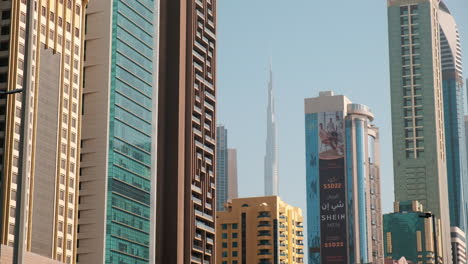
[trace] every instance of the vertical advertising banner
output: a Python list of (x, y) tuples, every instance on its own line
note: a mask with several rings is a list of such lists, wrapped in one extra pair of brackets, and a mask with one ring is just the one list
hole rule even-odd
[(327, 112), (318, 114), (319, 134), (319, 169), (320, 191), (320, 221), (321, 243), (321, 263), (325, 264), (336, 263), (344, 264), (348, 263), (347, 243), (346, 199), (345, 170), (345, 159), (344, 155), (345, 147), (345, 136), (343, 112)]

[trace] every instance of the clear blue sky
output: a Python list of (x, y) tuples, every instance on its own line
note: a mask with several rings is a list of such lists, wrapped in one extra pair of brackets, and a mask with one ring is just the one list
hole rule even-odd
[[(225, 124), (229, 132), (228, 145), (238, 149), (239, 192), (242, 197), (258, 196), (263, 195), (263, 159), (265, 151), (268, 64), (269, 56), (273, 57), (273, 65), (279, 137), (279, 159), (280, 195), (287, 203), (303, 208), (306, 215), (304, 125), (303, 98), (317, 96), (319, 91), (331, 90), (349, 97), (353, 102), (365, 104), (372, 108), (376, 118), (375, 124), (381, 128), (382, 200), (384, 212), (392, 211), (393, 195), (393, 182), (389, 84), (386, 0), (334, 1), (290, 0), (218, 0), (218, 123)], [(446, 0), (447, 4), (456, 18), (462, 36), (465, 64), (468, 70), (468, 0)]]

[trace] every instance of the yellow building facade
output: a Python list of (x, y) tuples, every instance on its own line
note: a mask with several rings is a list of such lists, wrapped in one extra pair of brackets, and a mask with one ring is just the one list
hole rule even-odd
[[(33, 254), (62, 263), (75, 263), (77, 235), (80, 145), (84, 49), (84, 25), (87, 0), (8, 0), (0, 2), (1, 25), (0, 48), (0, 92), (23, 89), (23, 92), (0, 97), (0, 175), (3, 180), (1, 203), (2, 212), (0, 222), (1, 231), (0, 242), (7, 247), (12, 247), (15, 239), (15, 224), (22, 227), (20, 244), (27, 256)], [(20, 167), (24, 168), (23, 184), (21, 217), (18, 217), (17, 200), (19, 173)], [(24, 141), (20, 136), (24, 130)], [(24, 126), (21, 130), (22, 117)]]
[(234, 199), (226, 205), (226, 210), (222, 212), (217, 212), (216, 237), (217, 237), (216, 248), (217, 263), (222, 264), (240, 264), (244, 263), (253, 264), (289, 264), (304, 263), (303, 224), (303, 218), (301, 209), (289, 205), (276, 196), (270, 196), (266, 197), (259, 197)]

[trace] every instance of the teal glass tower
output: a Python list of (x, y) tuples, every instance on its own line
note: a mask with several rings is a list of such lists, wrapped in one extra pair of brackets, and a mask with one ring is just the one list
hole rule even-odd
[[(398, 260), (403, 257), (412, 263), (435, 263), (435, 254), (441, 250), (440, 243), (436, 243), (435, 238), (440, 242), (440, 233), (435, 237), (433, 228), (440, 221), (431, 217), (421, 217), (427, 215), (423, 207), (418, 201), (405, 201), (403, 202), (395, 202), (394, 206), (395, 212), (383, 215), (384, 227), (384, 248), (386, 260)], [(438, 244), (437, 250), (434, 249), (436, 244)], [(437, 253), (438, 257), (441, 254)]]
[(158, 1), (148, 0), (100, 0), (88, 6), (87, 26), (86, 57), (83, 104), (82, 157), (80, 176), (79, 236), (78, 263), (106, 263), (139, 264), (154, 263), (155, 233), (155, 189), (156, 181), (155, 156), (156, 138), (157, 76), (156, 72), (157, 55)]
[(441, 221), (441, 241), (443, 246), (441, 254), (443, 263), (451, 263), (450, 232), (450, 216), (448, 179), (452, 176), (447, 174), (447, 164), (450, 164), (450, 155), (446, 146), (446, 128), (444, 120), (444, 99), (442, 73), (441, 41), (440, 32), (441, 13), (438, 0), (418, 0), (414, 1), (398, 0), (388, 0), (389, 51), (390, 59), (391, 104), (395, 195), (396, 202), (411, 201), (419, 201), (425, 209), (435, 214)]
[(441, 1), (439, 5), (439, 15), (441, 51), (442, 78), (444, 105), (444, 117), (446, 144), (447, 162), (447, 171), (449, 194), (450, 216), (450, 223), (451, 227), (458, 227), (465, 233), (468, 219), (466, 218), (467, 202), (465, 197), (468, 195), (467, 191), (468, 179), (465, 141), (464, 106), (463, 90), (464, 86), (462, 67), (462, 58), (460, 38), (456, 23), (447, 6)]

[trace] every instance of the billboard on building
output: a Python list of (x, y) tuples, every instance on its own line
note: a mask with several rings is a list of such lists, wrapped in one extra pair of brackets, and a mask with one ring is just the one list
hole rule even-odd
[(346, 207), (345, 161), (344, 150), (345, 152), (345, 134), (344, 127), (343, 112), (326, 112), (318, 114), (319, 136), (319, 169), (320, 191), (320, 215), (321, 251), (321, 263), (327, 264), (334, 263), (348, 263)]

